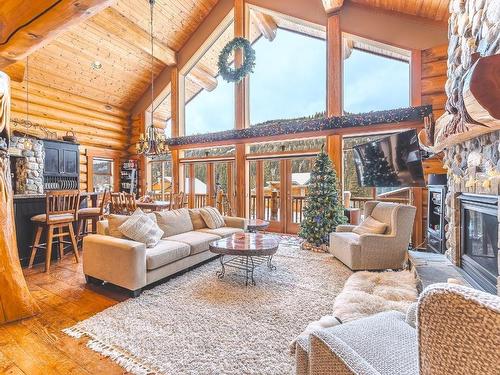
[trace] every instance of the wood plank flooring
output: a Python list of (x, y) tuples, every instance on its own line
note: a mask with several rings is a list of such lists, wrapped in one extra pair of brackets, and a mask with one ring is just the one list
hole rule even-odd
[(76, 340), (62, 333), (61, 330), (70, 326), (128, 298), (127, 294), (120, 290), (107, 287), (88, 286), (85, 282), (81, 263), (76, 264), (72, 254), (67, 254), (62, 260), (52, 265), (50, 274), (45, 274), (42, 266), (36, 266), (32, 269), (24, 271), (31, 293), (38, 302), (42, 312), (36, 317), (0, 326), (0, 374), (19, 375), (75, 374), (82, 375), (101, 375), (128, 374), (121, 367), (87, 348), (86, 343), (87, 339)]

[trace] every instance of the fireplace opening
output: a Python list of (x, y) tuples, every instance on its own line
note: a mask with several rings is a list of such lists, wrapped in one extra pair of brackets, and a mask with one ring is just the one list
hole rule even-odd
[(469, 275), (478, 286), (491, 293), (496, 293), (496, 285), (498, 274), (498, 234), (499, 230), (498, 211), (498, 197), (494, 196), (463, 194), (459, 197), (461, 204), (461, 266), (465, 272)]

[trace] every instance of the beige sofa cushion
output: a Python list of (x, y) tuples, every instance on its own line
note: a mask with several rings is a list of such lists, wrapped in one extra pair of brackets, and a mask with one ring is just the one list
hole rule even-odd
[(143, 243), (149, 248), (156, 246), (156, 245), (162, 237), (164, 233), (159, 227), (153, 219), (149, 218), (139, 207), (132, 215), (128, 217), (126, 221), (118, 227), (118, 230), (126, 237), (135, 241)]
[(209, 249), (209, 243), (213, 241), (222, 238), (214, 234), (204, 233), (200, 231), (192, 231), (168, 237), (167, 240), (181, 242), (187, 244), (191, 247), (191, 255), (195, 254), (200, 253)]
[(163, 230), (164, 234), (164, 238), (187, 232), (193, 231), (193, 225), (189, 213), (188, 209), (183, 208), (176, 210), (155, 212), (155, 213), (159, 227)]
[(370, 216), (368, 216), (362, 223), (355, 227), (352, 231), (353, 232), (359, 235), (368, 234), (383, 234), (386, 232), (388, 225), (384, 223), (377, 220)]
[(200, 209), (189, 209), (189, 213), (193, 226), (193, 230), (197, 230), (207, 228), (207, 226), (200, 212)]
[[(110, 214), (107, 220), (107, 228), (105, 229), (105, 233), (99, 233), (102, 234), (109, 235), (116, 238), (126, 238), (118, 229), (129, 217), (128, 215)], [(156, 216), (152, 213), (146, 213), (145, 215), (156, 223)]]
[(200, 232), (218, 235), (219, 236), (225, 238), (225, 237), (229, 237), (234, 234), (237, 233), (243, 233), (244, 231), (243, 229), (231, 227), (221, 227), (223, 228), (212, 229), (208, 228), (197, 230)]
[(201, 209), (200, 208), (200, 213), (209, 229), (215, 229), (220, 228), (225, 226), (225, 222), (224, 219), (220, 213), (216, 208), (212, 207), (205, 207)]
[(165, 240), (160, 240), (157, 245), (151, 248), (146, 249), (146, 269), (151, 270), (156, 269), (186, 257), (190, 255), (190, 246), (184, 243)]

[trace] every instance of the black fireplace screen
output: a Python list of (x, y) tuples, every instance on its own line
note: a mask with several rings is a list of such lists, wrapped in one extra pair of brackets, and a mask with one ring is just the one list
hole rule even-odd
[(464, 210), (464, 216), (463, 255), (469, 257), (485, 270), (493, 276), (498, 275), (498, 220), (496, 215), (483, 211), (478, 211), (470, 208)]

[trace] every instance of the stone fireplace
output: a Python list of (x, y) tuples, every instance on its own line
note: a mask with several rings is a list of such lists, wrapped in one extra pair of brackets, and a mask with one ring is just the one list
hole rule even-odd
[(500, 230), (498, 218), (498, 202), (500, 191), (500, 130), (451, 147), (445, 151), (445, 165), (448, 170), (448, 192), (446, 200), (446, 214), (448, 222), (446, 229), (446, 256), (456, 265), (462, 267), (471, 278), (483, 288), (491, 292), (495, 292), (491, 283), (498, 277), (498, 235)]
[(43, 181), (44, 160), (45, 156), (44, 151), (43, 141), (35, 138), (29, 137), (12, 136), (10, 140), (10, 146), (11, 154), (18, 155), (14, 159), (12, 170), (15, 176), (15, 194), (40, 194), (44, 192)]

